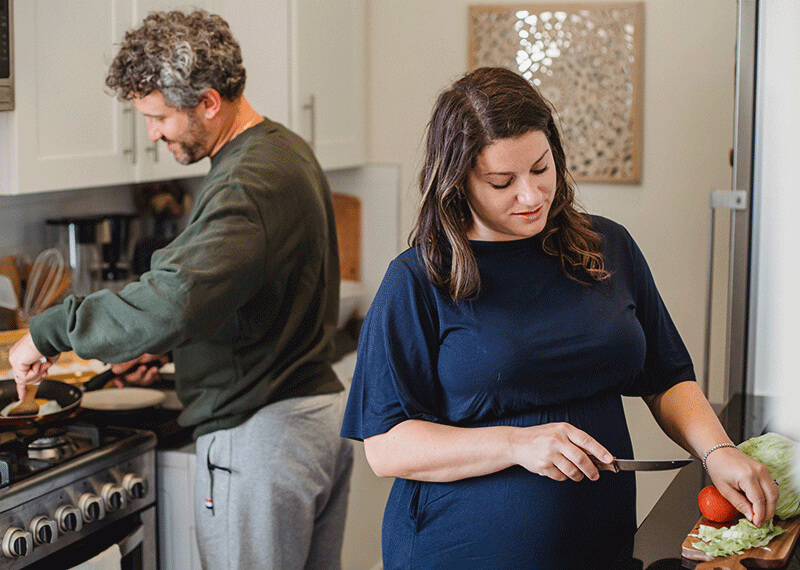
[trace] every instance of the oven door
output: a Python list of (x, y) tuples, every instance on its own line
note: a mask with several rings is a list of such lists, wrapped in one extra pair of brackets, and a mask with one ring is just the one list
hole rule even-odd
[(119, 520), (93, 533), (27, 568), (39, 570), (58, 568), (71, 569), (88, 561), (115, 545), (119, 547), (122, 557), (121, 570), (157, 570), (156, 533), (156, 507), (153, 506)]

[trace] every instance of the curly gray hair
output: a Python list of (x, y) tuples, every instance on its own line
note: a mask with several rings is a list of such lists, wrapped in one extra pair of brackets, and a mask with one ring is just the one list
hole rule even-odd
[(203, 94), (210, 88), (216, 89), (224, 99), (232, 100), (243, 93), (246, 75), (238, 42), (234, 39), (226, 20), (198, 9), (188, 15), (178, 11), (149, 13), (139, 28), (126, 32), (120, 50), (111, 65), (105, 83), (122, 100), (143, 97), (156, 90), (162, 93), (167, 104), (179, 108), (192, 108), (198, 105)]

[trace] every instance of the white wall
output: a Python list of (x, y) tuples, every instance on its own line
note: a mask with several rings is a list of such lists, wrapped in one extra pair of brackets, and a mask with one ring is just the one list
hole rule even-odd
[(762, 4), (759, 16), (759, 53), (757, 67), (757, 97), (754, 182), (754, 195), (756, 199), (754, 234), (756, 254), (752, 265), (755, 278), (754, 392), (763, 395), (782, 395), (776, 403), (778, 420), (773, 429), (800, 441), (800, 420), (796, 408), (800, 398), (800, 375), (797, 364), (797, 349), (800, 342), (800, 298), (797, 293), (800, 270), (797, 263), (800, 234), (798, 219), (800, 212), (800, 165), (797, 160), (800, 153), (800, 62), (797, 57), (800, 41), (796, 33), (800, 20), (800, 2), (781, 0)]
[[(708, 230), (708, 198), (710, 190), (730, 188), (732, 172), (729, 163), (729, 151), (732, 146), (736, 0), (645, 0), (645, 13), (643, 177), (641, 185), (582, 185), (578, 195), (587, 210), (610, 217), (626, 226), (644, 251), (666, 303), (694, 359), (698, 375), (702, 372)], [(414, 222), (418, 196), (416, 181), (421, 156), (424, 130), (437, 94), (467, 70), (468, 10), (471, 0), (372, 0), (368, 1), (368, 119), (370, 160), (381, 163), (394, 162), (401, 164), (401, 248)], [(626, 401), (637, 454), (651, 456), (678, 454), (679, 449), (662, 435), (640, 401)], [(641, 520), (673, 475), (646, 475), (640, 478), (639, 516)], [(721, 398), (724, 367), (724, 341), (714, 341), (714, 367), (712, 400)], [(724, 292), (714, 306), (724, 311)], [(725, 282), (726, 265), (720, 262), (721, 282)], [(724, 218), (719, 234), (724, 236)]]

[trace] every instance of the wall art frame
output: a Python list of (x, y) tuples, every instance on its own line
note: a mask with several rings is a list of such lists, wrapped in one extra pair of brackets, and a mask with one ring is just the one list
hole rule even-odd
[(569, 170), (576, 182), (619, 184), (639, 184), (641, 179), (644, 18), (644, 2), (586, 3), (535, 3), (475, 5), (469, 7), (469, 69), (485, 66), (503, 66), (519, 72), (535, 85), (552, 104), (558, 113)]

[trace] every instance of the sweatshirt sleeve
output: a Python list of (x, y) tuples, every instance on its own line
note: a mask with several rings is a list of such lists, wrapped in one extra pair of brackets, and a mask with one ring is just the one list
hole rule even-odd
[(418, 275), (403, 262), (396, 260), (391, 263), (361, 328), (356, 365), (351, 385), (341, 432), (342, 437), (360, 440), (386, 432), (394, 426), (408, 419), (418, 419), (432, 422), (441, 421), (437, 412), (438, 402), (437, 360), (438, 340), (435, 315)]
[(34, 343), (43, 354), (50, 356), (71, 349), (84, 358), (95, 358), (108, 362), (121, 362), (135, 358), (146, 352), (158, 354), (211, 335), (224, 324), (225, 319), (260, 289), (266, 271), (264, 225), (253, 202), (242, 187), (232, 183), (219, 188), (198, 203), (186, 229), (170, 245), (152, 255), (152, 269), (118, 293), (102, 290), (82, 298), (71, 296), (62, 304), (51, 308), (31, 320), (30, 329)]

